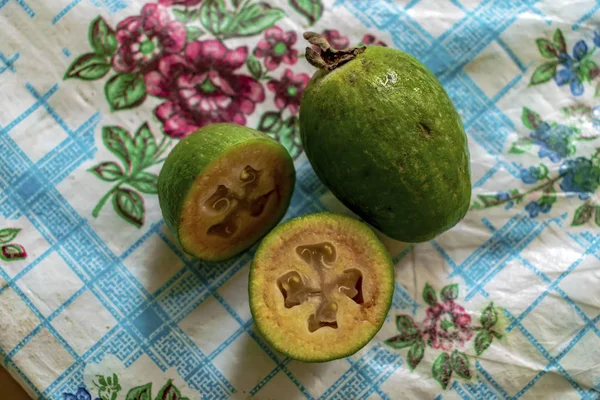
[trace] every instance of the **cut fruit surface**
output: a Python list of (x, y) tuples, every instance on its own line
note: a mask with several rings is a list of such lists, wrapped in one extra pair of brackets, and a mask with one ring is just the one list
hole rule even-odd
[(232, 257), (251, 246), (280, 220), (288, 208), (295, 181), (293, 161), (283, 146), (258, 131), (232, 124), (216, 124), (203, 128), (179, 142), (169, 155), (159, 177), (159, 200), (166, 224), (177, 237), (180, 244), (187, 253), (204, 260), (217, 261)]
[(275, 228), (261, 243), (251, 266), (249, 285), (250, 306), (256, 325), (265, 338), (279, 351), (295, 359), (312, 362), (321, 362), (348, 356), (362, 348), (379, 330), (389, 309), (394, 289), (394, 267), (388, 252), (368, 226), (352, 218), (332, 213), (320, 213), (297, 218)]

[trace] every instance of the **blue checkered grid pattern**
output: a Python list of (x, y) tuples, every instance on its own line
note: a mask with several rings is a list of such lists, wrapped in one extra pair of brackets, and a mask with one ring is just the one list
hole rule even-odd
[[(0, 348), (0, 358), (41, 398), (61, 398), (62, 392), (71, 391), (82, 383), (85, 364), (99, 361), (108, 354), (114, 355), (128, 367), (145, 354), (163, 371), (174, 367), (182, 379), (206, 398), (227, 398), (237, 390), (216, 365), (217, 358), (241, 336), (248, 336), (266, 355), (274, 365), (247, 394), (260, 397), (261, 390), (278, 375), (285, 375), (305, 398), (317, 398), (293, 372), (293, 361), (274, 352), (253, 329), (252, 319), (241, 314), (221, 292), (221, 288), (251, 260), (254, 249), (227, 264), (211, 265), (191, 260), (181, 252), (165, 232), (162, 221), (151, 223), (133, 245), (120, 254), (115, 254), (89, 224), (87, 215), (80, 215), (56, 187), (85, 162), (93, 159), (97, 150), (94, 133), (101, 119), (100, 113), (93, 113), (82, 125), (73, 128), (48, 102), (61, 88), (60, 82), (41, 92), (20, 75), (19, 66), (28, 62), (18, 53), (4, 54), (0, 43), (0, 75), (11, 74), (22, 83), (30, 97), (22, 101), (31, 104), (11, 121), (0, 121), (0, 214), (7, 219), (26, 218), (50, 245), (45, 251), (13, 277), (0, 267), (0, 278), (6, 282), (0, 292), (14, 291), (40, 322), (14, 348)], [(530, 66), (520, 61), (500, 36), (522, 13), (531, 12), (551, 22), (536, 6), (537, 0), (483, 0), (475, 7), (468, 8), (458, 0), (447, 0), (465, 14), (451, 27), (436, 38), (409, 14), (422, 0), (405, 2), (337, 0), (332, 6), (350, 12), (367, 27), (388, 33), (395, 46), (417, 56), (438, 75), (461, 113), (469, 137), (497, 161), (474, 185), (480, 187), (502, 170), (517, 177), (519, 166), (506, 161), (501, 155), (507, 144), (507, 136), (517, 128), (496, 104), (520, 82)], [(507, 309), (508, 332), (519, 331), (547, 361), (547, 366), (517, 392), (509, 395), (480, 361), (476, 363), (478, 381), (470, 383), (455, 381), (449, 390), (464, 399), (519, 399), (549, 372), (561, 374), (582, 399), (597, 399), (600, 381), (595, 388), (582, 387), (560, 362), (589, 331), (600, 338), (600, 315), (591, 318), (558, 284), (590, 256), (600, 260), (600, 234), (589, 232), (565, 235), (581, 249), (581, 257), (557, 276), (550, 276), (523, 257), (522, 250), (549, 228), (563, 226), (566, 215), (544, 221), (533, 220), (520, 213), (499, 226), (484, 218), (482, 222), (492, 236), (459, 263), (438, 241), (430, 243), (452, 270), (448, 277), (464, 282), (467, 302), (475, 296), (491, 297), (487, 287), (510, 262), (520, 262), (548, 286), (524, 311), (516, 315)], [(387, 379), (404, 364), (402, 356), (376, 343), (359, 356), (346, 359), (347, 368), (319, 398), (342, 399), (366, 399), (373, 395), (386, 399), (398, 397), (382, 388)], [(17, 283), (51, 254), (57, 254), (84, 284), (49, 316), (41, 312)], [(72, 304), (88, 293), (92, 295), (117, 322), (100, 340), (84, 352), (78, 352), (54, 326), (54, 321)], [(549, 295), (560, 296), (582, 320), (584, 326), (559, 353), (552, 355), (522, 322)], [(21, 350), (43, 331), (48, 331), (74, 361), (52, 384), (40, 390), (15, 360)], [(183, 267), (155, 292), (151, 294), (126, 267), (125, 260), (151, 238), (158, 238), (182, 261)], [(66, 139), (34, 163), (10, 136), (11, 131), (38, 110), (44, 110), (66, 134)], [(519, 71), (508, 84), (490, 98), (462, 68), (492, 43), (501, 47)], [(236, 324), (216, 348), (206, 353), (182, 328), (180, 323), (200, 306), (214, 300)], [(318, 199), (326, 192), (305, 160), (298, 165), (298, 184), (286, 218), (326, 209)], [(398, 282), (392, 310), (417, 313), (418, 303)], [(126, 0), (88, 0), (103, 12), (114, 13), (129, 7)], [(31, 20), (36, 17), (34, 1), (0, 0), (0, 17), (5, 6), (13, 1)], [(83, 0), (72, 0), (50, 22), (56, 24)], [(572, 27), (576, 30), (600, 9), (598, 1)], [(400, 264), (413, 248), (396, 255), (395, 261)], [(71, 55), (67, 48), (56, 48), (67, 58)]]

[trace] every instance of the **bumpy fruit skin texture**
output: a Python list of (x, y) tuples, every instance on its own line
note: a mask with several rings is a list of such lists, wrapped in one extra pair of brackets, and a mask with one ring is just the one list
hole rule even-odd
[[(354, 218), (330, 212), (322, 212), (298, 217), (277, 226), (260, 243), (252, 263), (249, 276), (249, 306), (257, 328), (264, 338), (278, 351), (296, 360), (307, 362), (325, 362), (350, 356), (364, 347), (380, 330), (391, 307), (395, 285), (395, 277), (394, 264), (389, 253), (370, 227)], [(351, 236), (361, 238), (361, 245), (353, 250), (355, 254), (367, 253), (377, 264), (371, 272), (378, 275), (376, 287), (379, 293), (378, 302), (370, 304), (371, 320), (377, 320), (376, 324), (368, 326), (357, 324), (351, 328), (361, 327), (352, 333), (344, 331), (343, 327), (335, 329), (340, 331), (333, 342), (323, 339), (319, 332), (306, 336), (306, 332), (291, 336), (284, 325), (290, 316), (278, 316), (283, 320), (277, 321), (276, 306), (272, 304), (273, 298), (268, 292), (268, 285), (275, 285), (274, 281), (267, 279), (265, 270), (285, 272), (289, 270), (292, 264), (281, 263), (274, 254), (281, 250), (277, 248), (282, 246), (284, 251), (293, 253), (294, 249), (287, 246), (290, 236), (294, 236), (298, 231), (318, 233), (332, 230), (336, 233), (329, 237), (335, 246), (336, 241), (344, 241), (344, 236)], [(359, 268), (365, 273), (365, 279), (370, 279), (362, 264)], [(279, 293), (276, 301), (284, 302)], [(346, 266), (356, 266), (353, 262)], [(321, 239), (327, 241), (327, 237)]]
[(320, 70), (313, 76), (306, 89), (301, 103), (300, 116), (301, 135), (306, 153), (317, 175), (339, 200), (363, 219), (392, 238), (406, 242), (421, 242), (429, 240), (457, 224), (465, 215), (469, 207), (471, 193), (469, 152), (465, 133), (459, 116), (451, 100), (435, 76), (414, 57), (395, 49), (374, 46), (332, 71)]
[[(245, 145), (259, 143), (265, 146), (272, 147), (275, 152), (279, 152), (283, 163), (287, 164), (291, 174), (285, 177), (293, 188), (295, 181), (295, 172), (292, 159), (285, 148), (263, 133), (243, 126), (227, 123), (219, 123), (204, 127), (183, 139), (177, 144), (169, 154), (160, 172), (158, 182), (158, 192), (159, 202), (164, 220), (166, 225), (186, 252), (198, 258), (208, 261), (222, 261), (232, 257), (240, 252), (216, 254), (194, 254), (183, 245), (179, 229), (185, 200), (200, 174), (210, 168), (211, 164), (221, 157), (227, 157), (228, 152)], [(272, 221), (273, 226), (282, 218), (289, 205), (292, 193), (288, 193), (280, 208), (281, 212)]]

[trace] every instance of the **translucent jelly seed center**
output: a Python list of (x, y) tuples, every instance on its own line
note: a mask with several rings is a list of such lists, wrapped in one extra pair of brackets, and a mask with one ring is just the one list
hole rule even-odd
[(233, 190), (224, 185), (219, 185), (214, 193), (205, 203), (206, 207), (218, 213), (224, 215), (222, 221), (209, 227), (206, 234), (211, 235), (219, 236), (223, 238), (231, 238), (240, 228), (240, 218), (242, 213), (246, 213), (253, 217), (258, 217), (262, 215), (270, 196), (275, 192), (275, 188), (265, 194), (260, 196), (255, 196), (255, 192), (259, 182), (261, 172), (248, 165), (241, 172), (236, 183), (241, 189), (242, 195), (240, 196)]
[(280, 277), (277, 281), (277, 285), (283, 296), (285, 307), (290, 308), (303, 304), (313, 298), (318, 299), (315, 312), (308, 317), (308, 328), (311, 333), (323, 327), (338, 328), (337, 317), (338, 304), (335, 299), (337, 293), (347, 296), (359, 305), (364, 302), (362, 294), (362, 273), (357, 269), (348, 269), (339, 274), (334, 269), (336, 258), (336, 249), (329, 241), (316, 244), (304, 245), (296, 247), (296, 254), (315, 271), (316, 280), (312, 280), (297, 271), (290, 271)]

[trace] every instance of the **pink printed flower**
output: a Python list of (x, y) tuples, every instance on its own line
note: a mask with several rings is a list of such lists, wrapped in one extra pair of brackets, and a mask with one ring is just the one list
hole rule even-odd
[(380, 40), (377, 40), (375, 36), (371, 34), (365, 34), (361, 42), (363, 45), (367, 45), (367, 46), (371, 45), (387, 47), (386, 43)]
[(462, 347), (466, 341), (470, 340), (473, 334), (471, 323), (471, 318), (464, 308), (452, 300), (448, 300), (443, 303), (437, 303), (433, 306), (428, 307), (426, 311), (427, 318), (424, 322), (423, 336), (428, 338), (428, 341), (433, 348), (448, 351), (455, 347)]
[(348, 48), (350, 43), (348, 37), (342, 36), (338, 30), (332, 29), (334, 30), (327, 30), (323, 31), (322, 35), (329, 43), (331, 47), (337, 50), (340, 50)]
[(119, 47), (112, 61), (113, 67), (120, 72), (129, 72), (140, 71), (144, 73), (156, 68), (159, 59), (162, 55), (182, 52), (186, 42), (186, 30), (184, 25), (177, 21), (171, 21), (167, 8), (160, 4), (148, 3), (142, 9), (141, 15), (129, 17), (118, 24), (116, 36), (119, 43)]
[(168, 7), (177, 5), (180, 6), (192, 7), (197, 5), (201, 3), (203, 0), (159, 0), (159, 3)]
[(254, 52), (255, 57), (265, 58), (265, 65), (268, 70), (273, 70), (279, 66), (282, 62), (289, 65), (292, 65), (296, 63), (298, 59), (298, 51), (292, 47), (297, 42), (297, 34), (293, 31), (284, 32), (281, 28), (275, 26), (266, 30), (265, 35), (265, 39), (260, 40)]
[(219, 40), (192, 41), (186, 46), (184, 55), (169, 55), (160, 60), (157, 71), (151, 72), (144, 77), (148, 93), (167, 100), (155, 109), (155, 115), (163, 124), (163, 129), (167, 135), (178, 138), (184, 137), (200, 127), (217, 122), (231, 122), (242, 125), (246, 123), (246, 116), (254, 111), (256, 104), (265, 100), (264, 88), (250, 76), (236, 74), (235, 71), (243, 65), (248, 55), (247, 47), (243, 46), (230, 51)]
[(275, 104), (278, 109), (282, 110), (288, 107), (291, 113), (296, 114), (298, 111), (303, 92), (310, 79), (309, 75), (304, 73), (300, 73), (296, 75), (293, 74), (292, 70), (288, 68), (284, 72), (280, 80), (272, 80), (268, 82), (267, 86), (269, 90), (275, 93)]

